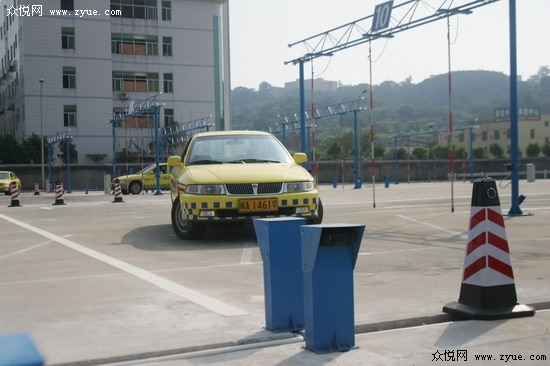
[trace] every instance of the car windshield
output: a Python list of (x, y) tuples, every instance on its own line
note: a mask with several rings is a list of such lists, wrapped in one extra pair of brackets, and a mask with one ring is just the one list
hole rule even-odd
[[(156, 168), (156, 164), (152, 164), (137, 172), (136, 174), (146, 174), (152, 171), (154, 172)], [(161, 174), (162, 174), (166, 173), (166, 169), (165, 165), (159, 165), (159, 167)]]
[(9, 179), (9, 173), (7, 173), (1, 172), (0, 175), (0, 179)]
[(226, 135), (224, 136), (202, 136), (195, 138), (189, 148), (187, 155), (187, 165), (211, 164), (232, 163), (291, 163), (293, 159), (280, 142), (270, 135)]

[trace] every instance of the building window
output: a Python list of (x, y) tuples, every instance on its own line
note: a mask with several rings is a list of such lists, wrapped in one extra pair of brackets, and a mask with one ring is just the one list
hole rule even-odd
[(62, 49), (75, 49), (75, 29), (71, 27), (62, 27)]
[(163, 56), (172, 56), (172, 37), (163, 37)]
[(74, 0), (60, 0), (60, 9), (63, 10), (67, 10), (74, 11)]
[(136, 92), (159, 92), (159, 73), (139, 73), (131, 72), (113, 71), (112, 76), (112, 85), (113, 91)]
[(533, 139), (535, 138), (535, 131), (536, 130), (532, 129), (530, 131), (530, 138)]
[(169, 109), (165, 108), (163, 111), (164, 111), (164, 126), (167, 127), (171, 126), (175, 124), (174, 119), (174, 109)]
[(76, 71), (75, 67), (63, 67), (63, 73), (62, 77), (63, 81), (63, 88), (69, 89), (73, 89), (76, 88)]
[(142, 19), (157, 19), (157, 0), (110, 0), (110, 7), (112, 16), (127, 18)]
[(499, 130), (495, 130), (494, 133), (494, 139), (496, 140), (500, 140), (500, 132)]
[(166, 93), (173, 93), (173, 74), (169, 73), (164, 73), (163, 76), (163, 92)]
[(171, 21), (171, 1), (162, 1), (161, 5), (162, 7), (162, 20), (165, 21)]
[(488, 136), (487, 132), (482, 132), (482, 141), (487, 141), (488, 137)]
[(64, 115), (63, 113), (64, 121), (64, 127), (75, 127), (76, 125), (76, 115), (77, 109), (76, 105), (64, 105)]
[(127, 34), (113, 33), (111, 36), (111, 45), (112, 53), (117, 54), (147, 55), (158, 55), (158, 37), (154, 36), (142, 36)]

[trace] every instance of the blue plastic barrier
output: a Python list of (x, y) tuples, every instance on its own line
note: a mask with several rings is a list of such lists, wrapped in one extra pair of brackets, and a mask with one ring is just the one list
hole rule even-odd
[(353, 286), (353, 273), (365, 226), (352, 224), (333, 224), (329, 225), (308, 225), (302, 226), (302, 249), (305, 323), (305, 348), (317, 353), (327, 353), (337, 351), (345, 351), (355, 347), (354, 303)]
[(304, 329), (304, 312), (301, 251), (300, 228), (308, 222), (303, 218), (288, 217), (284, 218), (256, 219), (253, 222), (260, 249), (263, 262), (266, 329), (278, 332), (296, 331)]

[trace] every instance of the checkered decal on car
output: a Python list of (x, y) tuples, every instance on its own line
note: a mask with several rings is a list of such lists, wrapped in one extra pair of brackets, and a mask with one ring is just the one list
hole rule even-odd
[[(312, 209), (309, 215), (295, 214), (296, 213), (289, 214), (288, 209), (296, 206), (313, 204), (317, 205), (317, 198), (302, 198), (298, 199), (284, 199), (280, 201), (279, 213), (270, 212), (266, 213), (257, 212), (244, 214), (238, 214), (237, 209), (232, 202), (226, 202), (216, 201), (210, 202), (206, 201), (197, 203), (196, 202), (190, 203), (185, 202), (181, 205), (185, 216), (189, 219), (194, 220), (222, 221), (243, 220), (253, 218), (271, 218), (292, 216), (296, 217), (316, 215), (317, 211)], [(234, 215), (210, 217), (199, 217), (199, 209), (219, 209), (221, 214), (224, 210), (234, 211)]]

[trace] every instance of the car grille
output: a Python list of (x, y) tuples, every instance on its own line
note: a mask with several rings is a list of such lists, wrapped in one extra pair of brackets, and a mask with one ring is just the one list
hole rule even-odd
[(226, 184), (226, 188), (228, 193), (232, 195), (245, 195), (268, 194), (274, 194), (282, 192), (282, 185), (281, 181), (276, 183), (269, 183), (247, 184)]

